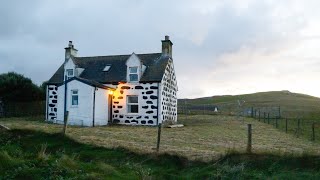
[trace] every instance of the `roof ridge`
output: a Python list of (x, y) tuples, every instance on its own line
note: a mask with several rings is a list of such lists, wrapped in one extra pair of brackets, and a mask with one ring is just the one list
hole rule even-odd
[[(113, 55), (99, 56), (89, 56), (75, 57), (73, 58), (98, 58), (101, 57), (99, 58), (104, 57), (109, 57), (124, 56), (130, 56), (133, 54), (124, 54), (120, 55)], [(137, 55), (150, 55), (159, 54), (163, 54), (161, 52), (159, 53), (150, 53), (136, 54)]]

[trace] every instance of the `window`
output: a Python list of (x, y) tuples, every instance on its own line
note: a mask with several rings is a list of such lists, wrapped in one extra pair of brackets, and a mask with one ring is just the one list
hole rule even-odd
[(72, 90), (71, 97), (72, 95), (71, 102), (72, 107), (73, 106), (77, 106), (78, 104), (78, 90)]
[(134, 82), (138, 81), (138, 67), (129, 67), (129, 81)]
[(67, 80), (73, 77), (74, 75), (73, 69), (67, 69), (66, 72)]
[(108, 72), (111, 67), (111, 65), (106, 65), (104, 69), (103, 70), (104, 72)]
[(138, 105), (138, 96), (127, 96), (127, 107), (128, 113), (138, 113), (139, 106)]

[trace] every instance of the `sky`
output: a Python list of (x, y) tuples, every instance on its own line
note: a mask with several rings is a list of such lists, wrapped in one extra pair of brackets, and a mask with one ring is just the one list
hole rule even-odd
[(161, 52), (161, 41), (168, 34), (173, 44), (173, 58), (179, 89), (178, 98), (193, 98), (217, 95), (253, 93), (255, 92), (285, 90), (320, 97), (320, 25), (320, 1), (316, 0), (220, 0), (112, 0), (65, 0), (61, 1), (39, 0), (23, 1), (22, 0), (0, 1), (0, 74), (12, 71), (18, 72), (32, 79), (37, 85), (49, 79), (64, 61), (64, 50), (70, 39), (78, 50), (78, 56), (91, 56), (139, 53), (148, 53)]

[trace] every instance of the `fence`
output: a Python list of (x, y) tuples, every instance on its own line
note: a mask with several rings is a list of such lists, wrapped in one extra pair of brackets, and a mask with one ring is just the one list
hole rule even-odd
[(313, 117), (309, 116), (307, 112), (303, 111), (299, 111), (291, 110), (288, 108), (283, 108), (280, 106), (262, 106), (254, 107), (242, 106), (238, 103), (224, 103), (215, 105), (211, 104), (190, 104), (186, 102), (180, 101), (178, 108), (178, 114), (183, 114), (187, 119), (187, 115), (227, 115), (245, 117), (250, 117), (262, 122), (272, 125), (276, 128), (295, 135), (297, 137), (304, 137), (313, 141), (318, 140), (320, 141), (320, 121), (315, 118), (320, 116), (315, 116)]
[(2, 111), (3, 117), (13, 117), (30, 116), (34, 116), (45, 115), (45, 102), (43, 101), (37, 101), (33, 102), (12, 102), (4, 103), (3, 108), (3, 113)]
[(306, 119), (303, 117), (290, 118), (282, 117), (281, 115), (281, 111), (279, 114), (275, 115), (268, 112), (263, 112), (254, 110), (253, 113), (249, 114), (249, 117), (251, 117), (261, 122), (269, 124), (273, 126), (278, 129), (285, 131), (287, 133), (291, 133), (295, 135), (297, 137), (305, 137), (313, 141), (318, 140), (316, 139), (320, 140), (320, 128), (319, 130), (320, 125), (319, 121)]

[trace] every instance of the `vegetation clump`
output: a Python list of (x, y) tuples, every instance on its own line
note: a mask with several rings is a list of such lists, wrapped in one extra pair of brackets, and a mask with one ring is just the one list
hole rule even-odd
[(0, 179), (66, 179), (70, 178), (75, 179), (103, 179), (107, 178), (126, 179), (175, 179), (179, 178), (186, 179), (217, 179), (225, 178), (232, 179), (265, 178), (276, 179), (302, 178), (315, 179), (320, 178), (320, 157), (305, 155), (301, 156), (283, 155), (261, 154), (241, 154), (233, 152), (216, 161), (207, 162), (191, 161), (183, 157), (165, 154), (157, 155), (149, 155), (133, 153), (125, 149), (118, 148), (110, 149), (79, 143), (67, 137), (64, 137), (58, 134), (48, 134), (43, 132), (28, 130), (12, 130), (1, 133), (0, 142)]

